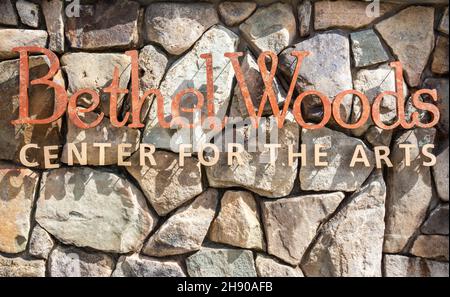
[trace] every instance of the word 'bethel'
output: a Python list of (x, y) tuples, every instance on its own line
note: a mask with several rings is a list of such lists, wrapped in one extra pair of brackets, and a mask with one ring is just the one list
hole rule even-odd
[[(371, 107), (366, 95), (356, 90), (348, 90), (338, 93), (332, 102), (328, 97), (319, 91), (315, 90), (308, 90), (298, 95), (294, 102), (292, 112), (297, 122), (302, 128), (311, 129), (317, 129), (326, 125), (332, 116), (337, 124), (346, 129), (355, 129), (362, 126), (371, 116), (372, 120), (379, 128), (387, 130), (393, 129), (399, 126), (408, 129), (415, 127), (430, 128), (437, 124), (439, 120), (439, 110), (434, 104), (421, 101), (421, 95), (429, 95), (433, 101), (437, 101), (437, 90), (422, 89), (415, 92), (411, 98), (415, 109), (427, 111), (432, 114), (432, 121), (428, 123), (421, 123), (417, 111), (412, 114), (411, 122), (407, 122), (405, 118), (405, 109), (402, 67), (401, 62), (393, 62), (389, 65), (395, 69), (396, 90), (382, 92), (374, 100)], [(95, 121), (91, 123), (84, 123), (77, 114), (91, 112), (97, 108), (100, 103), (99, 93), (89, 89), (80, 89), (69, 98), (64, 87), (51, 80), (59, 69), (60, 64), (57, 56), (49, 49), (33, 47), (17, 47), (12, 50), (20, 53), (19, 119), (12, 120), (12, 124), (47, 124), (57, 120), (67, 111), (69, 119), (78, 127), (84, 129), (95, 127), (102, 121), (104, 114), (100, 113)], [(172, 98), (172, 122), (166, 121), (164, 111), (164, 97), (158, 89), (150, 89), (145, 91), (143, 95), (139, 98), (138, 54), (136, 50), (124, 52), (131, 57), (131, 112), (126, 112), (121, 122), (118, 118), (117, 106), (118, 94), (128, 94), (128, 89), (119, 89), (119, 69), (115, 68), (111, 85), (102, 90), (110, 95), (110, 119), (112, 126), (121, 127), (127, 124), (130, 116), (132, 120), (128, 127), (135, 128), (143, 128), (140, 117), (143, 104), (148, 98), (155, 97), (157, 106), (157, 116), (160, 127), (171, 128), (174, 123), (180, 126), (180, 112), (187, 113), (193, 113), (203, 108), (205, 101), (204, 95), (198, 90), (194, 88), (183, 89)], [(256, 113), (238, 59), (243, 53), (239, 52), (225, 53), (224, 56), (230, 59), (246, 107), (253, 124), (256, 128), (268, 99), (279, 128), (282, 128), (287, 114), (294, 91), (298, 75), (303, 61), (310, 53), (305, 51), (294, 51), (290, 54), (296, 58), (296, 65), (284, 105), (281, 112), (272, 85), (278, 63), (278, 56), (272, 52), (262, 52), (258, 59), (258, 64), (265, 87), (258, 113)], [(46, 85), (55, 90), (55, 109), (53, 115), (45, 119), (36, 119), (29, 116), (28, 91), (29, 85)], [(301, 108), (302, 101), (309, 96), (314, 96), (320, 99), (323, 106), (323, 117), (321, 122), (316, 124), (306, 123), (302, 117)], [(199, 56), (206, 61), (206, 96), (207, 118), (215, 117), (214, 104), (213, 61), (212, 54), (208, 53)], [(340, 106), (344, 98), (349, 95), (353, 95), (359, 98), (362, 108), (361, 116), (356, 123), (347, 123), (341, 119)], [(42, 53), (49, 59), (50, 65), (48, 73), (43, 77), (29, 81), (28, 53)], [(397, 119), (392, 125), (387, 125), (381, 121), (380, 112), (380, 107), (385, 96), (395, 96), (397, 103)], [(92, 105), (87, 108), (77, 107), (77, 100), (81, 94), (89, 94), (92, 98)], [(180, 107), (181, 100), (188, 94), (195, 96), (197, 100), (194, 108)], [(200, 123), (181, 123), (181, 126), (191, 128), (201, 123), (205, 120), (202, 116)], [(210, 128), (219, 130), (228, 122), (226, 116), (221, 124)], [(266, 64), (269, 60), (272, 68), (268, 71)]]

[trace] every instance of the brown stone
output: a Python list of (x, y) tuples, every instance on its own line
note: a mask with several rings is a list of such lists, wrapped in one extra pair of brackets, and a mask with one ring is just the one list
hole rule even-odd
[(41, 260), (27, 260), (20, 258), (7, 258), (0, 255), (0, 277), (45, 277), (45, 261)]
[(419, 257), (432, 259), (449, 261), (449, 237), (440, 235), (420, 235), (415, 240), (411, 249), (411, 254)]
[(449, 58), (448, 54), (449, 50), (449, 39), (448, 37), (438, 36), (435, 49), (434, 52), (432, 66), (432, 71), (435, 73), (440, 74), (444, 74), (449, 72)]
[(219, 4), (219, 8), (218, 9), (221, 16), (227, 26), (234, 26), (239, 24), (249, 17), (255, 10), (257, 6), (255, 2), (233, 2), (227, 1)]

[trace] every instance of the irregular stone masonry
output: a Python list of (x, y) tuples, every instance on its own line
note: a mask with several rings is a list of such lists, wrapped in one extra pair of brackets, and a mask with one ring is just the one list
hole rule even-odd
[[(0, 234), (0, 276), (293, 276), (449, 276), (448, 147), (448, 4), (440, 0), (416, 1), (381, 1), (379, 9), (371, 2), (310, 0), (288, 1), (155, 1), (136, 0), (92, 1), (73, 8), (63, 1), (0, 0), (0, 8)], [(43, 125), (11, 124), (19, 115), (19, 54), (11, 49), (21, 46), (35, 46), (51, 50), (62, 65), (52, 78), (71, 96), (86, 87), (96, 93), (81, 94), (74, 107), (87, 108), (98, 100), (98, 106), (79, 118), (96, 126), (87, 130), (77, 126), (67, 112), (62, 119)], [(405, 117), (408, 121), (415, 110), (422, 121), (432, 122), (433, 114), (419, 102), (435, 105), (441, 116), (434, 128), (398, 127), (393, 130), (381, 129), (371, 117), (357, 129), (347, 129), (333, 119), (319, 130), (304, 129), (296, 123), (295, 100), (302, 92), (316, 90), (325, 93), (331, 108), (339, 92), (353, 89), (366, 95), (370, 105), (381, 92), (397, 91), (396, 75), (404, 91), (400, 99), (391, 93), (380, 103), (380, 117), (386, 125), (395, 123), (398, 102), (406, 102)], [(143, 96), (147, 89), (161, 89), (163, 119), (170, 122), (172, 97), (188, 88), (193, 88), (213, 105), (220, 122), (227, 115), (231, 120), (221, 133), (213, 129), (195, 131), (178, 127), (167, 129), (158, 125), (157, 101), (151, 95), (137, 114), (143, 121), (142, 127), (133, 127), (133, 118), (124, 119), (132, 109), (132, 95)], [(270, 102), (259, 108), (267, 93), (257, 57), (266, 50), (277, 54), (279, 71), (273, 77), (274, 102), (282, 111), (288, 94), (293, 97), (282, 129), (268, 130), (267, 137), (277, 137), (281, 145), (272, 161), (270, 150), (250, 151), (259, 139), (248, 126), (249, 112), (239, 77), (245, 79), (250, 100), (266, 119), (275, 120)], [(49, 118), (56, 108), (54, 92), (40, 84), (28, 87), (30, 114), (36, 119)], [(186, 152), (175, 149), (181, 144), (213, 144), (222, 149), (229, 134), (242, 140), (246, 147), (242, 163), (225, 149), (215, 158), (212, 145), (203, 152), (186, 146)], [(359, 99), (348, 94), (336, 111), (345, 122), (356, 123), (363, 113)], [(318, 124), (325, 113), (319, 98), (310, 95), (303, 100), (301, 114), (307, 123)], [(29, 58), (30, 80), (48, 73), (51, 62), (40, 53)], [(293, 51), (309, 51), (296, 78)], [(244, 74), (235, 76), (236, 67), (224, 52), (244, 52), (238, 61)], [(116, 83), (119, 92), (111, 110), (111, 86), (115, 66), (118, 70)], [(437, 101), (425, 93), (412, 102), (414, 93), (419, 89), (436, 89)], [(182, 106), (186, 111), (197, 102), (185, 93)], [(204, 53), (212, 52), (212, 78), (208, 73)], [(356, 151), (365, 156), (356, 166), (349, 167)], [(389, 64), (398, 60), (403, 64), (403, 73), (397, 73)], [(124, 122), (121, 128), (110, 125), (113, 119)], [(102, 111), (105, 117), (94, 123)], [(318, 166), (326, 158), (328, 165)]]

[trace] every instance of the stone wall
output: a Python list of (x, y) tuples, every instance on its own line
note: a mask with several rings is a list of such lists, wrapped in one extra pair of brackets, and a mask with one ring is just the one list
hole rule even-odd
[[(56, 0), (0, 0), (0, 276), (389, 276), (448, 276), (449, 217), (448, 168), (448, 1), (381, 1), (379, 13), (367, 14), (367, 1), (302, 1), (214, 2), (94, 1), (82, 2), (78, 17), (64, 12), (66, 3)], [(283, 144), (322, 144), (329, 148), (330, 161), (327, 167), (302, 166), (296, 161), (292, 167), (286, 163), (287, 150), (281, 150), (275, 164), (262, 163), (258, 153), (245, 153), (245, 164), (228, 166), (225, 155), (212, 167), (201, 166), (195, 154), (182, 165), (169, 143), (178, 137), (178, 130), (158, 127), (154, 105), (145, 104), (146, 127), (141, 129), (113, 128), (109, 121), (108, 95), (101, 92), (101, 106), (96, 112), (105, 112), (106, 118), (95, 128), (85, 130), (76, 127), (66, 116), (52, 124), (12, 126), (10, 122), (18, 116), (19, 73), (17, 53), (11, 51), (13, 47), (26, 45), (47, 47), (59, 55), (62, 70), (53, 78), (71, 94), (84, 87), (99, 91), (110, 84), (114, 68), (119, 67), (121, 88), (130, 88), (130, 57), (123, 53), (131, 49), (139, 50), (140, 90), (159, 88), (168, 102), (177, 91), (191, 86), (204, 91), (205, 72), (201, 53), (212, 52), (214, 57), (215, 93), (214, 105), (218, 114), (246, 116), (246, 110), (230, 64), (223, 56), (224, 52), (244, 51), (241, 64), (255, 103), (261, 101), (263, 85), (256, 62), (259, 53), (270, 50), (279, 55), (279, 70), (273, 89), (282, 105), (292, 74), (292, 49), (312, 51), (302, 66), (295, 93), (310, 89), (320, 90), (331, 98), (341, 91), (353, 88), (367, 94), (370, 100), (382, 91), (395, 89), (394, 74), (388, 62), (399, 60), (403, 65), (407, 100), (412, 92), (421, 88), (437, 88), (441, 118), (436, 128), (384, 131), (369, 123), (357, 130), (343, 131), (332, 124), (320, 130), (300, 130), (296, 123), (288, 120), (278, 137)], [(39, 119), (51, 115), (54, 107), (54, 91), (38, 85), (30, 87), (30, 112)], [(20, 164), (20, 149), (28, 144), (57, 147), (56, 169), (44, 169), (44, 150), (30, 149), (25, 158), (40, 165), (27, 168)], [(373, 146), (390, 145), (393, 167), (376, 170), (373, 165)], [(362, 144), (371, 162), (371, 167), (347, 167), (353, 148)], [(156, 144), (155, 165), (139, 166), (140, 143)], [(85, 142), (89, 157), (83, 162), (70, 167), (69, 142), (79, 147)], [(43, 55), (30, 57), (30, 78), (38, 78), (49, 70)], [(434, 142), (437, 162), (433, 168), (423, 166), (419, 148)], [(349, 122), (361, 114), (358, 100), (346, 100), (342, 113)], [(305, 116), (310, 122), (321, 118), (321, 111), (314, 100), (305, 101)], [(385, 122), (395, 121), (395, 100), (387, 97), (381, 110)], [(128, 142), (133, 153), (127, 166), (117, 158), (117, 145)], [(403, 153), (398, 144), (413, 143), (411, 167), (406, 167)], [(102, 163), (94, 143), (112, 143)], [(119, 96), (120, 111), (124, 114), (130, 107), (128, 94)], [(77, 102), (83, 106), (90, 106), (91, 98), (85, 95)], [(92, 121), (97, 117), (90, 113), (83, 120)], [(263, 112), (270, 118), (270, 108)], [(236, 133), (246, 133), (236, 127)]]

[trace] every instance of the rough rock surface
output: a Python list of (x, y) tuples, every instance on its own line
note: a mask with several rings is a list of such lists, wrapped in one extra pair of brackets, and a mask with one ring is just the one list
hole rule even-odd
[[(114, 69), (117, 67), (119, 72), (119, 89), (127, 89), (128, 83), (130, 79), (131, 69), (131, 58), (124, 54), (102, 53), (67, 53), (61, 59), (61, 64), (62, 68), (67, 75), (68, 81), (68, 94), (72, 95), (79, 90), (87, 88), (95, 91), (100, 94), (100, 107), (97, 109), (104, 112), (107, 117), (110, 113), (110, 95), (100, 90), (109, 86), (113, 78)], [(87, 107), (92, 105), (91, 95), (83, 94), (78, 97), (77, 105)], [(118, 105), (117, 109), (120, 110), (125, 96), (121, 93), (118, 97)]]
[(328, 194), (308, 195), (303, 196), (286, 198), (273, 201), (263, 201), (261, 207), (268, 247), (267, 252), (293, 265), (298, 265), (300, 262), (304, 253), (316, 235), (318, 227), (333, 213), (344, 198), (344, 193), (337, 192)]
[(138, 42), (138, 32), (139, 4), (133, 1), (123, 0), (120, 1), (116, 0), (111, 1), (101, 0), (94, 5), (81, 5), (79, 8), (79, 16), (71, 16), (66, 18), (65, 27), (65, 35), (71, 47), (76, 49), (91, 50), (99, 50), (111, 48), (124, 49), (135, 47)]
[(113, 271), (114, 261), (112, 257), (106, 254), (90, 252), (86, 252), (78, 248), (58, 246), (50, 253), (48, 268), (51, 277), (109, 277)]
[(449, 20), (448, 7), (447, 7), (441, 20), (438, 29), (439, 31), (448, 35), (449, 35)]
[(256, 277), (257, 275), (255, 269), (253, 255), (251, 251), (247, 250), (224, 248), (202, 248), (201, 250), (187, 258), (186, 261), (187, 269), (189, 276), (194, 277)]
[(391, 48), (401, 63), (406, 74), (406, 79), (409, 85), (414, 87), (419, 85), (422, 73), (428, 61), (431, 52), (434, 46), (434, 8), (421, 6), (412, 6), (405, 9), (393, 16), (375, 25), (376, 30), (380, 33), (382, 37)]
[(181, 266), (177, 261), (171, 260), (163, 260), (149, 257), (141, 256), (137, 254), (134, 254), (130, 256), (123, 256), (119, 258), (118, 262), (114, 271), (112, 275), (114, 277), (184, 277), (185, 274)]
[(415, 240), (411, 249), (411, 254), (419, 257), (438, 260), (449, 261), (449, 236), (433, 235), (420, 235)]
[(445, 149), (436, 155), (436, 164), (432, 167), (432, 171), (437, 192), (439, 197), (444, 201), (449, 201), (449, 189), (448, 185), (449, 177), (449, 151), (448, 140)]
[(391, 10), (394, 6), (391, 4), (383, 3), (379, 3), (379, 15), (375, 14), (367, 14), (368, 3), (356, 1), (317, 1), (315, 4), (315, 19), (314, 26), (316, 30), (320, 30), (337, 27), (342, 28), (357, 29), (366, 26), (372, 22), (373, 20)]
[(386, 188), (381, 171), (375, 171), (361, 189), (354, 193), (334, 217), (324, 224), (311, 248), (304, 257), (301, 267), (306, 276), (381, 276), (382, 272), (381, 266), (384, 228)]
[(443, 135), (449, 135), (449, 78), (427, 78), (424, 83), (424, 88), (435, 89), (437, 90), (438, 98), (437, 105), (439, 109), (440, 113), (440, 119), (437, 127)]
[[(370, 104), (372, 104), (376, 97), (381, 93), (387, 91), (396, 91), (395, 70), (386, 64), (383, 64), (374, 69), (362, 69), (356, 72), (353, 83), (354, 83), (354, 89), (366, 95)], [(384, 124), (391, 124), (396, 120), (397, 106), (397, 98), (392, 96), (385, 96), (380, 106), (380, 117)], [(360, 118), (362, 111), (362, 107), (359, 99), (355, 98), (352, 111), (352, 121), (355, 122)], [(367, 131), (370, 126), (374, 124), (370, 117), (360, 128), (352, 129), (352, 133), (357, 136), (361, 136)], [(405, 83), (403, 84), (404, 96), (405, 101), (408, 94), (408, 89)], [(380, 133), (387, 134), (393, 132), (388, 130), (382, 130)]]
[(144, 247), (142, 252), (147, 255), (160, 257), (165, 256), (181, 254), (199, 250), (207, 233), (215, 214), (218, 203), (218, 191), (214, 189), (210, 189), (200, 195), (189, 205), (180, 209), (174, 214), (152, 235), (147, 243)]
[(0, 15), (0, 24), (5, 25), (10, 25), (14, 26), (18, 25), (18, 19), (15, 11), (13, 6), (11, 2), (11, 0), (2, 0), (4, 1), (0, 1), (0, 11), (3, 11)]
[(357, 67), (364, 67), (385, 62), (389, 59), (389, 57), (383, 47), (376, 33), (372, 30), (365, 30), (350, 34), (354, 65)]
[(13, 52), (12, 49), (16, 47), (23, 46), (31, 46), (31, 45), (45, 48), (48, 36), (47, 32), (43, 30), (14, 29), (0, 29), (0, 40), (2, 41), (0, 44), (0, 60), (9, 59), (20, 56), (18, 52)]
[[(124, 143), (132, 145), (124, 149), (125, 152), (130, 155), (138, 149), (140, 137), (140, 131), (126, 126), (118, 128), (111, 125), (109, 119), (105, 118), (95, 127), (88, 129), (77, 128), (69, 118), (67, 122), (66, 144), (64, 145), (61, 157), (61, 162), (68, 163), (68, 156), (69, 152), (68, 143), (74, 144), (80, 153), (82, 150), (82, 146), (86, 146), (86, 165), (109, 165), (118, 163), (118, 145)], [(99, 148), (94, 146), (95, 143), (107, 143), (111, 144), (111, 147), (105, 148), (104, 159), (104, 163), (102, 164), (99, 154)], [(80, 118), (87, 123), (93, 122), (99, 116), (93, 112), (79, 115)], [(73, 160), (75, 164), (79, 164), (78, 160), (75, 156)]]
[(31, 27), (36, 28), (39, 26), (40, 18), (39, 9), (39, 5), (35, 3), (23, 0), (19, 0), (16, 2), (16, 6), (21, 22), (26, 25)]
[[(300, 167), (300, 185), (302, 190), (325, 191), (342, 191), (351, 192), (360, 188), (360, 187), (370, 174), (374, 166), (374, 155), (372, 151), (368, 149), (362, 141), (356, 138), (350, 137), (343, 133), (331, 130), (327, 128), (323, 128), (313, 130), (303, 129), (301, 136), (302, 143), (307, 143), (306, 152), (307, 160), (305, 166)], [(357, 144), (362, 146), (369, 162), (368, 168), (362, 162), (356, 163), (354, 167), (350, 167), (351, 160)], [(313, 161), (314, 151), (314, 145), (322, 145), (321, 152), (326, 152), (327, 156), (321, 157), (321, 161), (327, 161), (329, 166), (315, 166)], [(340, 150), (334, 150), (337, 146)]]
[(432, 71), (435, 73), (440, 74), (444, 74), (449, 72), (449, 58), (448, 54), (449, 50), (449, 39), (448, 37), (438, 36), (435, 49), (434, 52), (432, 66)]
[(449, 235), (449, 204), (441, 204), (433, 210), (430, 214), (428, 218), (424, 223), (421, 228), (422, 233), (430, 235)]
[[(61, 145), (59, 120), (50, 124), (36, 125), (28, 124), (12, 126), (11, 121), (18, 118), (19, 110), (19, 60), (11, 60), (9, 61), (0, 62), (0, 92), (2, 95), (2, 100), (0, 100), (0, 134), (0, 159), (9, 160), (21, 163), (19, 156), (21, 148), (25, 145), (30, 144), (36, 144), (40, 147), (55, 145)], [(54, 97), (53, 92), (44, 85), (36, 85), (30, 87), (28, 91), (29, 97), (29, 111), (31, 117), (44, 118), (51, 116), (54, 109)], [(49, 69), (45, 59), (41, 56), (29, 58), (30, 79), (36, 79), (41, 77), (47, 73)], [(40, 167), (44, 167), (44, 155), (41, 149), (29, 149), (26, 153), (26, 159), (30, 162), (38, 162)]]
[(256, 52), (272, 51), (278, 54), (292, 42), (296, 33), (296, 24), (295, 17), (289, 4), (275, 3), (267, 7), (258, 8), (255, 13), (242, 24), (238, 26), (243, 36)]
[(117, 175), (106, 171), (95, 170), (88, 167), (76, 167), (72, 168), (61, 168), (44, 173), (41, 183), (41, 194), (37, 202), (36, 221), (45, 229), (62, 242), (80, 247), (90, 247), (95, 249), (109, 252), (124, 253), (137, 250), (144, 239), (154, 227), (156, 223), (156, 217), (146, 204), (144, 196), (134, 185)]
[(305, 37), (309, 35), (311, 30), (310, 25), (311, 24), (312, 6), (311, 2), (308, 0), (303, 0), (298, 6), (297, 10), (298, 14), (298, 23), (299, 33), (301, 37)]
[(224, 22), (228, 26), (234, 26), (239, 24), (249, 17), (255, 10), (257, 5), (253, 2), (235, 2), (227, 1), (219, 4), (218, 10)]
[(400, 255), (384, 255), (384, 261), (383, 275), (387, 277), (449, 277), (449, 263), (446, 263), (429, 260), (416, 257), (408, 257)]
[[(387, 185), (388, 185), (389, 198), (386, 204), (386, 227), (384, 247), (384, 252), (389, 253), (397, 253), (402, 251), (411, 237), (424, 220), (432, 197), (432, 184), (430, 168), (422, 165), (423, 159), (420, 153), (421, 148), (426, 144), (434, 143), (435, 129), (417, 129), (403, 132), (394, 142), (390, 158), (394, 166), (388, 169)], [(406, 161), (403, 149), (399, 148), (399, 144), (413, 144), (410, 155), (411, 161), (411, 166), (405, 166)]]
[(49, 49), (55, 52), (61, 53), (65, 51), (64, 28), (64, 3), (59, 0), (47, 0), (41, 2), (42, 9), (45, 20), (46, 25), (49, 36)]
[[(211, 53), (213, 57), (214, 99), (214, 108), (216, 117), (222, 119), (227, 111), (231, 95), (234, 77), (234, 72), (230, 63), (229, 59), (224, 57), (224, 53), (237, 51), (238, 39), (237, 35), (222, 26), (218, 25), (208, 30), (197, 42), (190, 51), (173, 64), (168, 70), (160, 87), (160, 91), (164, 97), (164, 118), (169, 124), (172, 119), (172, 108), (171, 110), (172, 99), (180, 90), (188, 88), (195, 88), (203, 92), (203, 95), (206, 99), (206, 69), (205, 60), (199, 56), (205, 53)], [(206, 141), (204, 133), (197, 130), (187, 129), (168, 129), (160, 127), (157, 118), (156, 104), (152, 104), (142, 142), (154, 144), (158, 148), (168, 149), (177, 152), (179, 143), (194, 143), (199, 144)], [(184, 96), (181, 106), (187, 107), (193, 105), (196, 101), (195, 96)], [(179, 114), (191, 119), (192, 115), (181, 113)], [(193, 136), (186, 135), (186, 130), (192, 132)], [(206, 114), (206, 103), (201, 113)]]
[(303, 277), (303, 274), (300, 268), (294, 268), (290, 266), (282, 264), (274, 258), (267, 256), (263, 254), (257, 254), (255, 262), (257, 274), (260, 277)]
[[(258, 152), (254, 152), (244, 151), (241, 155), (243, 164), (239, 164), (234, 157), (232, 166), (227, 164), (228, 159), (226, 153), (221, 153), (217, 164), (206, 168), (206, 172), (210, 186), (214, 187), (227, 188), (237, 186), (243, 187), (262, 196), (276, 198), (286, 196), (292, 191), (297, 173), (297, 165), (298, 159), (295, 159), (291, 167), (288, 163), (288, 145), (293, 144), (293, 151), (297, 151), (299, 144), (299, 125), (294, 121), (293, 117), (287, 117), (283, 128), (278, 130), (278, 143), (282, 146), (278, 150), (278, 154), (274, 164), (271, 164), (267, 161), (268, 149), (264, 149)], [(238, 127), (235, 131), (238, 136), (243, 138), (245, 142), (244, 149), (251, 142), (255, 141), (254, 128), (252, 132), (243, 127)], [(267, 134), (274, 133), (269, 130)], [(273, 120), (273, 117), (266, 119)], [(222, 143), (220, 139), (218, 143)]]
[[(353, 85), (350, 67), (350, 47), (348, 38), (336, 33), (325, 33), (316, 35), (295, 45), (295, 47), (286, 50), (281, 53), (279, 66), (289, 81), (290, 81), (294, 71), (296, 58), (290, 55), (293, 50), (300, 51), (309, 51), (310, 55), (303, 60), (298, 78), (296, 84), (296, 88), (298, 92), (314, 89), (324, 94), (332, 101), (337, 94), (342, 91), (352, 89)], [(321, 121), (323, 115), (321, 102), (317, 99), (306, 98), (303, 102), (305, 120), (317, 121)], [(350, 114), (352, 102), (351, 96), (344, 98), (341, 107), (341, 116), (344, 121), (348, 122)]]
[(45, 261), (41, 260), (27, 260), (20, 258), (7, 258), (0, 255), (0, 277), (45, 277)]
[(33, 206), (39, 178), (39, 173), (26, 168), (10, 164), (0, 160), (0, 252), (9, 253), (18, 253), (24, 251), (27, 245), (30, 228), (30, 219)]
[(181, 54), (191, 47), (207, 29), (219, 22), (218, 16), (212, 4), (204, 3), (153, 3), (146, 7), (145, 18), (146, 37), (148, 41), (155, 42), (163, 46), (166, 51), (172, 54), (177, 55)]
[(159, 215), (164, 216), (176, 208), (198, 195), (203, 191), (201, 170), (199, 161), (194, 158), (185, 158), (183, 167), (180, 167), (178, 155), (164, 151), (158, 151), (153, 154), (157, 165), (153, 166), (147, 163), (143, 166), (140, 165), (140, 156), (137, 152), (130, 158), (131, 166), (126, 167), (127, 171), (136, 179), (145, 195), (153, 207)]
[(54, 241), (50, 235), (43, 228), (36, 224), (32, 232), (30, 237), (29, 248), (29, 253), (34, 256), (38, 258), (47, 259), (54, 245)]
[(251, 193), (242, 191), (227, 191), (222, 198), (220, 212), (211, 225), (209, 236), (210, 241), (217, 242), (248, 249), (263, 250), (265, 247), (263, 231), (261, 226), (257, 203)]
[[(265, 88), (263, 80), (257, 63), (257, 59), (252, 55), (250, 51), (247, 51), (242, 61), (241, 66), (242, 71), (250, 97), (251, 97), (256, 115), (258, 112)], [(239, 112), (236, 116), (239, 116), (246, 119), (249, 115), (244, 99), (242, 95), (240, 85), (236, 83), (232, 100), (232, 104), (236, 104)], [(281, 111), (286, 97), (286, 93), (276, 78), (275, 77), (272, 86)], [(268, 99), (263, 109), (263, 115), (271, 115), (273, 112), (269, 101)]]

